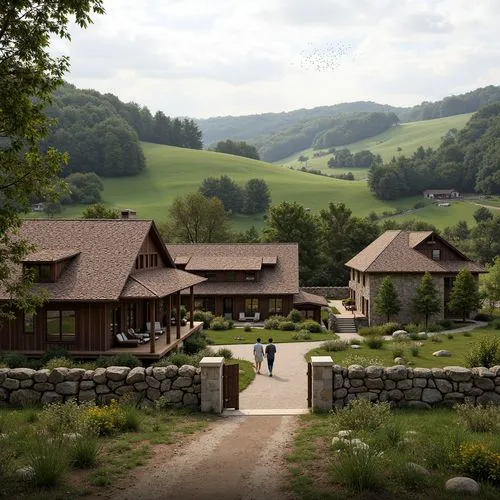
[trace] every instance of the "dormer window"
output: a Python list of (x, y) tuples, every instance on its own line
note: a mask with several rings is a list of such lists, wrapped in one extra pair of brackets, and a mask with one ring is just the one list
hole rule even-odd
[(247, 272), (245, 275), (245, 280), (248, 281), (255, 281), (256, 277), (256, 273), (251, 272)]
[(433, 249), (432, 252), (432, 259), (437, 261), (441, 260), (441, 250), (439, 249)]
[(53, 281), (52, 276), (52, 264), (29, 264), (25, 264), (25, 268), (30, 271), (34, 272), (34, 281), (40, 283), (48, 283)]

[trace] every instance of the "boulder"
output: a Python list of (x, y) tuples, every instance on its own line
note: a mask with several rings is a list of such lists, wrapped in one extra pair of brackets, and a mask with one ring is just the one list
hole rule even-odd
[(451, 380), (455, 382), (465, 382), (470, 381), (472, 373), (469, 369), (463, 367), (457, 366), (448, 366), (444, 368), (445, 375)]
[(336, 390), (333, 392), (333, 395), (335, 399), (344, 398), (347, 394), (347, 389), (345, 388), (341, 388)]
[(400, 356), (396, 357), (395, 357), (393, 361), (396, 365), (404, 365), (405, 363), (405, 358)]
[(21, 380), (20, 383), (20, 388), (28, 388), (33, 386), (33, 380), (31, 379), (27, 379), (25, 380)]
[(31, 379), (35, 373), (35, 370), (27, 368), (15, 368), (8, 371), (8, 377), (11, 378), (19, 380), (22, 380)]
[(95, 383), (93, 380), (82, 380), (80, 383), (80, 390), (84, 391), (89, 390), (94, 388), (96, 384)]
[(53, 369), (50, 373), (48, 380), (51, 383), (56, 384), (62, 382), (66, 379), (66, 375), (68, 374), (69, 370), (68, 368), (60, 367)]
[(400, 329), (393, 332), (392, 335), (393, 338), (408, 338), (408, 332), (404, 330)]
[(159, 390), (155, 388), (148, 388), (147, 392), (147, 396), (149, 400), (154, 401), (158, 400), (161, 396), (161, 394)]
[(170, 378), (174, 378), (178, 373), (178, 367), (174, 365), (169, 365), (168, 367), (167, 365), (165, 372), (167, 377)]
[(480, 487), (478, 483), (472, 479), (467, 477), (454, 477), (445, 482), (445, 490), (450, 491), (472, 494), (478, 494), (480, 490)]
[(369, 379), (365, 379), (365, 384), (368, 389), (383, 389), (384, 387), (384, 383), (382, 379), (380, 378), (372, 378), (374, 379), (367, 378)]
[(343, 385), (343, 379), (342, 375), (338, 374), (334, 374), (333, 383), (333, 389), (335, 390), (341, 388)]
[(409, 408), (427, 410), (432, 408), (429, 404), (422, 401), (412, 400), (411, 400), (407, 402), (407, 407)]
[(48, 378), (50, 374), (50, 370), (44, 369), (36, 371), (33, 375), (33, 379), (35, 383), (43, 383), (48, 381)]
[(152, 374), (152, 376), (160, 382), (167, 378), (167, 376), (166, 367), (153, 367)]
[(179, 377), (188, 377), (192, 378), (196, 373), (196, 368), (190, 365), (183, 365), (179, 368), (178, 373)]
[(402, 380), (407, 378), (407, 368), (403, 366), (397, 365), (399, 366), (395, 366), (389, 367), (385, 369), (385, 373), (388, 379), (397, 381), (398, 380)]
[(146, 376), (145, 380), (149, 387), (156, 389), (159, 389), (161, 384), (161, 382), (152, 376)]
[(383, 372), (383, 367), (379, 366), (368, 366), (366, 369), (366, 373), (367, 377), (372, 379), (379, 378), (382, 376)]
[(183, 403), (185, 406), (196, 407), (199, 405), (199, 400), (197, 395), (195, 394), (185, 394), (183, 398)]
[(129, 367), (117, 366), (111, 366), (106, 369), (106, 377), (111, 380), (114, 381), (120, 381), (125, 380), (127, 376), (131, 369)]
[(49, 404), (63, 401), (63, 396), (54, 391), (50, 391), (48, 392), (44, 392), (41, 397), (41, 403), (45, 405), (45, 404)]
[(19, 380), (10, 378), (6, 378), (3, 382), (2, 387), (9, 390), (16, 390), (19, 388), (20, 382)]
[(365, 369), (362, 365), (350, 365), (348, 368), (348, 376), (350, 379), (359, 378), (364, 378), (365, 376)]
[(494, 403), (492, 404), (500, 405), (500, 394), (493, 392), (483, 393), (482, 395), (477, 397), (477, 401), (476, 399), (477, 404), (485, 404)]
[(427, 379), (431, 377), (432, 376), (432, 372), (431, 369), (425, 368), (414, 368), (413, 371), (414, 377), (417, 378), (425, 378)]
[(53, 391), (55, 386), (53, 384), (46, 382), (42, 382), (40, 383), (36, 383), (33, 385), (33, 389), (40, 392)]
[(417, 474), (422, 475), (430, 475), (430, 472), (424, 467), (418, 464), (412, 462), (408, 462), (406, 465), (407, 469), (408, 469)]
[(106, 369), (101, 367), (100, 367), (95, 370), (93, 377), (93, 381), (97, 384), (105, 384), (107, 380), (106, 375)]
[(56, 392), (62, 395), (73, 395), (77, 394), (79, 387), (79, 383), (76, 381), (67, 381), (59, 383), (57, 383), (55, 388)]
[(182, 401), (184, 393), (180, 390), (173, 390), (166, 392), (164, 395), (169, 403), (177, 403)]
[(441, 392), (436, 389), (434, 389), (424, 388), (422, 394), (422, 401), (430, 404), (439, 402), (443, 400), (443, 396), (442, 396)]
[(40, 401), (41, 393), (30, 389), (18, 389), (20, 390), (13, 391), (10, 395), (10, 404), (16, 406), (20, 406), (22, 407), (34, 404)]
[(388, 396), (389, 400), (395, 401), (399, 401), (403, 399), (404, 397), (404, 395), (402, 391), (398, 389), (394, 389), (389, 391), (388, 392)]
[(356, 344), (352, 344), (350, 347), (352, 348), (350, 349), (360, 349), (361, 347), (361, 346)]
[(405, 400), (410, 401), (415, 401), (420, 400), (422, 392), (422, 388), (414, 388), (404, 391)]
[(138, 382), (134, 384), (134, 386), (135, 390), (140, 392), (148, 389), (149, 385), (144, 381), (145, 382)]
[(436, 379), (435, 381), (436, 387), (440, 392), (444, 393), (448, 393), (453, 391), (453, 387), (451, 383), (448, 380), (444, 379)]
[(437, 350), (439, 351), (435, 351), (432, 355), (438, 357), (451, 357), (452, 354), (447, 350)]
[(413, 386), (414, 387), (418, 387), (423, 388), (427, 386), (427, 379), (423, 378), (414, 378), (412, 382)]
[(407, 390), (412, 388), (412, 380), (408, 379), (404, 379), (404, 380), (397, 381), (396, 387), (399, 389), (403, 390)]
[(188, 387), (192, 385), (192, 378), (190, 377), (177, 377), (179, 378), (175, 379), (172, 385), (172, 388), (181, 388)]
[(66, 380), (71, 381), (80, 381), (82, 378), (86, 370), (85, 369), (77, 368), (71, 368), (66, 376)]
[(428, 334), (425, 332), (418, 332), (417, 334), (419, 339), (420, 339), (424, 340), (428, 338)]
[(95, 390), (83, 390), (85, 391), (80, 391), (78, 397), (79, 403), (90, 401), (95, 401), (96, 397), (96, 393)]
[(143, 382), (145, 381), (145, 369), (142, 367), (135, 367), (131, 369), (126, 378), (126, 383), (132, 385), (136, 383)]
[(471, 370), (474, 375), (481, 377), (491, 378), (495, 378), (495, 373), (491, 370), (485, 367), (476, 367)]
[(474, 385), (484, 391), (492, 391), (495, 389), (495, 385), (493, 380), (489, 378), (474, 377)]
[(360, 379), (350, 379), (351, 387), (355, 388), (356, 387), (360, 387), (364, 385), (364, 380)]
[(167, 378), (161, 382), (160, 390), (162, 393), (170, 390), (172, 385), (172, 380)]

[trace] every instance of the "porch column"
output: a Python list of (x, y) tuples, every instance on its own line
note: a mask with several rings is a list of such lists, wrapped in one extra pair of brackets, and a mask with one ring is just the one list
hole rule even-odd
[(177, 292), (176, 303), (176, 338), (179, 339), (181, 338), (181, 296), (180, 291)]
[(168, 296), (167, 305), (167, 312), (166, 337), (166, 344), (169, 345), (171, 341), (171, 324), (172, 304), (171, 295)]
[(330, 411), (333, 406), (333, 359), (329, 356), (311, 356), (312, 372), (312, 408), (321, 411)]
[(155, 353), (155, 324), (156, 320), (155, 313), (155, 299), (151, 300), (149, 305), (150, 307), (150, 353)]
[(190, 289), (190, 327), (191, 329), (194, 328), (194, 286), (191, 286)]

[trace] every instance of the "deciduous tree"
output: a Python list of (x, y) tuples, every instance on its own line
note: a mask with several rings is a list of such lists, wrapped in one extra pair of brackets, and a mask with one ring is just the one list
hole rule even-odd
[(487, 267), (488, 273), (482, 279), (482, 285), (481, 287), (490, 305), (490, 309), (492, 310), (500, 304), (500, 256), (497, 256), (494, 260), (493, 264)]
[(118, 210), (111, 208), (106, 208), (103, 203), (99, 203), (88, 207), (85, 209), (82, 215), (82, 218), (87, 219), (117, 219), (121, 216)]

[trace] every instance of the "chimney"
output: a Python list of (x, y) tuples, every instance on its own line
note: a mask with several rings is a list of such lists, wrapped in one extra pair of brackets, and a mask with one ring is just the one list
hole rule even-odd
[(135, 211), (131, 209), (125, 209), (121, 211), (121, 219), (136, 219), (136, 211)]

